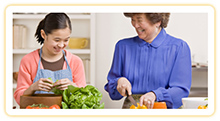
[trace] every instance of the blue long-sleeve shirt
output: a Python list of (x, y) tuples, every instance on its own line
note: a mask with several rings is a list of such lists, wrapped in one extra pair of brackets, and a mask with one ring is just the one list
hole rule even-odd
[(156, 97), (156, 101), (165, 101), (168, 108), (179, 108), (182, 104), (181, 98), (188, 97), (191, 85), (191, 60), (190, 49), (186, 42), (180, 39), (173, 37), (166, 33), (166, 32), (163, 28), (161, 31), (151, 44), (148, 43), (141, 39), (137, 36), (132, 38), (122, 39), (116, 44), (115, 49), (112, 65), (107, 78), (108, 82), (105, 86), (105, 89), (113, 100), (118, 100), (123, 97), (117, 90), (117, 82), (119, 78), (123, 77), (127, 78), (130, 82), (132, 86), (132, 90), (131, 90), (133, 94), (144, 94), (151, 91), (155, 93)]

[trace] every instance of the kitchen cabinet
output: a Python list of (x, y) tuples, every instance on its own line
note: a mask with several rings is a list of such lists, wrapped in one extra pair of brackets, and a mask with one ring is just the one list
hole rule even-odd
[[(95, 32), (95, 13), (67, 13), (71, 20), (72, 28), (72, 32), (70, 36), (70, 37), (74, 37), (87, 38), (88, 40), (88, 46), (82, 49), (70, 49), (69, 47), (65, 48), (72, 53), (80, 57), (83, 61), (85, 70), (86, 82), (88, 84), (95, 86)], [(22, 46), (18, 47), (13, 47), (13, 72), (18, 72), (19, 68), (20, 62), (23, 56), (41, 47), (39, 43), (38, 44), (34, 35), (37, 27), (40, 21), (44, 18), (47, 13), (14, 13), (13, 16), (13, 29), (15, 25), (16, 25), (25, 27), (26, 31), (22, 35), (24, 39), (20, 39), (19, 42), (22, 42)], [(16, 80), (15, 82), (14, 80), (13, 85), (14, 91), (16, 88)]]
[(199, 88), (207, 88), (208, 86), (208, 67), (202, 67), (196, 68), (198, 67), (192, 67), (192, 87)]
[(189, 97), (208, 97), (208, 88), (193, 88), (195, 87), (191, 88), (190, 92)]
[(192, 67), (192, 83), (190, 92), (189, 97), (208, 97), (208, 67), (206, 66), (204, 67)]

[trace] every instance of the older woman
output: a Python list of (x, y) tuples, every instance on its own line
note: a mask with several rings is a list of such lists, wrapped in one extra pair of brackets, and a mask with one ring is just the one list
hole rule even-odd
[[(105, 85), (105, 89), (113, 100), (118, 100), (126, 96), (126, 90), (130, 96), (131, 95), (139, 102), (141, 106), (145, 105), (149, 108), (153, 108), (154, 102), (166, 102), (167, 108), (179, 108), (182, 104), (181, 98), (188, 97), (191, 85), (191, 60), (190, 49), (186, 42), (180, 39), (174, 37), (166, 33), (165, 29), (167, 26), (169, 19), (170, 13), (124, 13), (125, 17), (130, 17), (132, 25), (136, 30), (138, 36), (133, 37), (120, 40), (116, 45), (114, 55), (113, 62), (107, 78), (109, 82)], [(126, 97), (124, 103), (123, 108), (129, 108), (131, 105)]]

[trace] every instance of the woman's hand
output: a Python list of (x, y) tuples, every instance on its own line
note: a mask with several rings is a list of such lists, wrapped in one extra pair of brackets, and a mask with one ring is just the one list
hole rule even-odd
[(64, 90), (68, 88), (68, 85), (72, 85), (76, 87), (78, 86), (67, 78), (64, 79), (58, 80), (58, 81), (54, 83), (53, 87), (58, 86), (55, 88), (62, 90)]
[(52, 88), (53, 87), (52, 83), (53, 83), (50, 79), (46, 78), (40, 78), (39, 80), (32, 84), (29, 88), (24, 91), (23, 95), (30, 95), (34, 94), (35, 91), (45, 91), (49, 92)]
[(29, 88), (24, 91), (23, 95), (30, 95), (34, 94), (35, 91), (48, 91), (49, 92), (52, 88), (53, 87), (52, 83), (53, 83), (50, 79), (44, 78), (40, 78), (39, 80), (32, 84)]
[(130, 83), (126, 78), (122, 77), (118, 79), (117, 85), (117, 89), (119, 93), (123, 96), (127, 96), (126, 93), (126, 89), (128, 93), (130, 96), (132, 94), (131, 91), (131, 84)]
[(53, 87), (52, 83), (53, 83), (50, 79), (46, 78), (40, 78), (39, 80), (32, 84), (32, 87), (33, 91), (48, 91), (49, 92), (52, 88)]
[(144, 105), (143, 104), (147, 106), (148, 109), (152, 109), (154, 105), (154, 103), (156, 99), (156, 95), (152, 92), (149, 92), (145, 94), (140, 97), (140, 106)]

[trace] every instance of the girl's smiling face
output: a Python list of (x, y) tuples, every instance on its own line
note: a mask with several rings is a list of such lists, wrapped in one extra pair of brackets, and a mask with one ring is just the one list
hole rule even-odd
[(44, 45), (43, 45), (46, 49), (48, 53), (49, 54), (56, 55), (62, 52), (63, 49), (68, 45), (71, 32), (71, 31), (68, 27), (64, 29), (61, 29), (53, 30), (52, 33), (46, 35), (44, 31), (42, 29), (41, 32), (42, 36), (44, 39)]
[(146, 41), (147, 42), (151, 43), (156, 35), (157, 35), (158, 31), (160, 28), (159, 29), (160, 23), (160, 22), (153, 24), (147, 19), (144, 13), (142, 14), (136, 14), (133, 16), (132, 16), (131, 20), (132, 20), (131, 22), (133, 27), (135, 28), (137, 33), (139, 37), (140, 38)]

